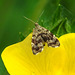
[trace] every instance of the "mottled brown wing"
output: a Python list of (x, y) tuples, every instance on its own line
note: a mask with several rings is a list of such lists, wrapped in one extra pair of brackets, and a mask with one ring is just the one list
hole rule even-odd
[(41, 36), (37, 36), (40, 34), (35, 30), (37, 29), (33, 29), (32, 41), (31, 46), (32, 44), (32, 51), (34, 55), (35, 55), (43, 50), (44, 47), (43, 46), (44, 42)]
[(49, 47), (51, 46), (52, 47), (59, 47), (60, 46), (60, 42), (59, 41), (55, 36), (56, 35), (53, 35), (49, 30), (48, 32), (42, 33), (41, 32), (41, 36), (43, 39), (45, 43), (46, 41)]
[(47, 42), (48, 46), (50, 47), (54, 47), (55, 48), (60, 46), (60, 42), (59, 41), (55, 36), (56, 35), (53, 35), (50, 31), (50, 35), (49, 33), (48, 36), (49, 37), (51, 38), (48, 38)]

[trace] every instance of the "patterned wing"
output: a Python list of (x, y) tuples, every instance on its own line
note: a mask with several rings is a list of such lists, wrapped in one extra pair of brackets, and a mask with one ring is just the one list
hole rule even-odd
[(43, 50), (43, 46), (44, 42), (41, 36), (38, 36), (39, 34), (37, 30), (35, 29), (33, 29), (32, 41), (31, 46), (32, 44), (32, 51), (34, 55), (35, 55)]
[(39, 26), (36, 28), (41, 32), (39, 34), (42, 38), (44, 41), (45, 43), (46, 41), (49, 47), (51, 46), (52, 47), (59, 47), (60, 46), (60, 42), (59, 41), (55, 36), (56, 35), (54, 35), (48, 30), (43, 27)]
[(55, 34), (54, 36), (51, 32), (49, 33), (47, 39), (48, 37), (47, 43), (49, 47), (52, 46), (50, 47), (55, 47), (55, 48), (60, 46), (60, 42), (59, 41), (55, 36)]
[(46, 30), (46, 31), (41, 33), (41, 37), (42, 37), (45, 43), (46, 41), (49, 47), (51, 46), (52, 47), (59, 47), (60, 46), (60, 42), (59, 41), (55, 36), (56, 35), (53, 35), (50, 31)]

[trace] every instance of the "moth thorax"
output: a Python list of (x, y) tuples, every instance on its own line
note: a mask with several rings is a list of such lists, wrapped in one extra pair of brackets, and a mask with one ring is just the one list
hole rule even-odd
[(35, 26), (38, 26), (38, 23), (35, 23)]

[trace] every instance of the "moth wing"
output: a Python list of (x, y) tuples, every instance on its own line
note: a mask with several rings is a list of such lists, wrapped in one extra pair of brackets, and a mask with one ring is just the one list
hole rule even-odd
[[(32, 41), (31, 46), (32, 44), (32, 51), (34, 55), (35, 55), (43, 50), (44, 46), (43, 47), (44, 42), (41, 36), (37, 36), (40, 34), (34, 29), (33, 30)], [(36, 34), (36, 32), (37, 32), (37, 33)]]
[(53, 35), (50, 31), (50, 34), (48, 34), (48, 37), (50, 37), (47, 41), (48, 46), (51, 47), (49, 46), (54, 47), (55, 47), (55, 48), (60, 46), (60, 42), (59, 41), (55, 36), (56, 35)]

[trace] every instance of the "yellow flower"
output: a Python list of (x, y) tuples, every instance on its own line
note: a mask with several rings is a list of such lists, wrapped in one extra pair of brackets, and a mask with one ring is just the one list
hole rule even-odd
[(31, 47), (31, 40), (32, 34), (31, 34), (21, 42), (15, 44), (7, 47), (5, 49), (2, 53), (1, 56), (6, 68), (10, 75), (75, 75), (75, 33), (71, 33), (64, 35), (59, 38), (60, 44), (61, 44), (60, 47), (56, 48), (54, 48), (48, 47), (46, 43), (46, 46), (45, 46), (43, 51), (37, 55), (33, 55)]

